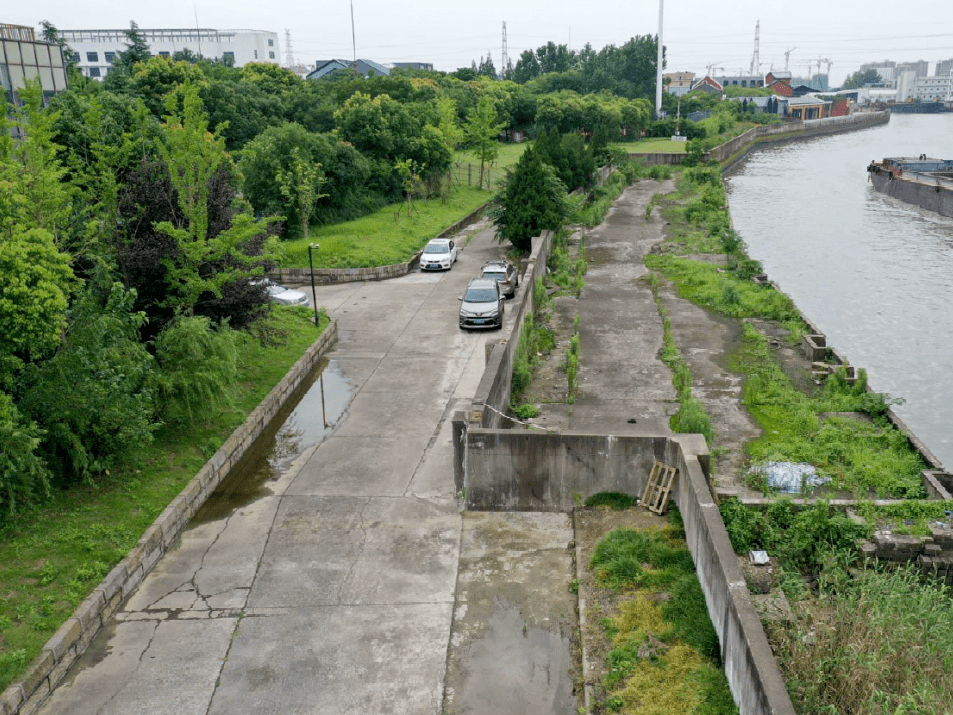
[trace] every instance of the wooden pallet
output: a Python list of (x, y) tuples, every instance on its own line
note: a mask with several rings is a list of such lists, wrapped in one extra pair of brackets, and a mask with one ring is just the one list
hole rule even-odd
[(677, 468), (668, 466), (656, 460), (653, 465), (650, 475), (641, 499), (641, 505), (655, 513), (662, 515), (669, 504), (670, 494), (677, 476)]

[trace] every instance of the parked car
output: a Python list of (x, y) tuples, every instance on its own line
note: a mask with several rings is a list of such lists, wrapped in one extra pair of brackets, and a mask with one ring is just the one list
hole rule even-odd
[(502, 328), (504, 315), (504, 299), (497, 280), (478, 278), (470, 281), (465, 294), (459, 299), (462, 301), (459, 313), (459, 324), (461, 329), (478, 328)]
[(501, 290), (506, 297), (511, 298), (515, 296), (519, 282), (518, 273), (515, 267), (507, 261), (503, 260), (494, 260), (484, 264), (481, 277), (487, 279), (494, 279), (499, 282)]
[(444, 238), (437, 238), (429, 241), (424, 248), (420, 258), (420, 268), (423, 270), (449, 270), (457, 259), (457, 252), (455, 244), (453, 240)]
[(307, 305), (309, 302), (308, 296), (303, 292), (299, 290), (285, 287), (274, 282), (266, 278), (253, 281), (253, 285), (263, 285), (267, 292), (271, 301), (283, 305)]

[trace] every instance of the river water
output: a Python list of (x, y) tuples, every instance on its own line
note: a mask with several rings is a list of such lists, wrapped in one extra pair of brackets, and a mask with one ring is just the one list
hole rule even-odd
[(953, 469), (953, 220), (879, 194), (867, 181), (866, 167), (872, 159), (917, 155), (953, 159), (953, 113), (937, 115), (893, 115), (888, 125), (758, 150), (727, 181), (731, 216), (752, 257), (760, 261), (769, 275), (853, 366), (867, 368), (870, 387), (906, 402), (893, 408), (948, 469)]

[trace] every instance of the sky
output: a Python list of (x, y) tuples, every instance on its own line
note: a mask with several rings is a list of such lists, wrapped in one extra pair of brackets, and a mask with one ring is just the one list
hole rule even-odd
[[(724, 0), (710, 3), (697, 0), (665, 0), (662, 35), (667, 55), (666, 71), (691, 71), (703, 75), (711, 65), (713, 74), (746, 74), (751, 67), (758, 24), (760, 72), (785, 69), (785, 52), (790, 50), (787, 68), (797, 77), (817, 73), (818, 59), (826, 73), (830, 61), (831, 84), (837, 86), (864, 62), (927, 60), (932, 63), (953, 57), (953, 0)], [(506, 26), (508, 56), (515, 65), (522, 51), (535, 48), (551, 40), (577, 50), (589, 42), (596, 51), (609, 44), (619, 46), (635, 35), (655, 35), (659, 27), (659, 2), (640, 0), (626, 4), (604, 0), (565, 2), (557, 0), (489, 1), (457, 4), (443, 0), (352, 0), (357, 56), (381, 62), (415, 61), (432, 63), (437, 70), (451, 71), (489, 54), (498, 70), (501, 65), (503, 22)], [(289, 30), (295, 61), (312, 66), (317, 59), (352, 58), (351, 4), (342, 0), (310, 3), (288, 0), (241, 2), (221, 0), (166, 0), (141, 5), (124, 0), (44, 0), (36, 5), (21, 2), (0, 12), (0, 22), (37, 27), (43, 19), (62, 29), (125, 29), (133, 20), (142, 28), (264, 29), (278, 33), (283, 65), (286, 56), (285, 31)]]

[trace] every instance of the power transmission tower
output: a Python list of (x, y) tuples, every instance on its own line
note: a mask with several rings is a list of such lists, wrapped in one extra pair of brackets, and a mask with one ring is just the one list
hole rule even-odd
[(756, 74), (760, 74), (759, 39), (760, 29), (760, 21), (758, 20), (756, 24), (756, 29), (754, 43), (754, 49), (749, 76), (755, 76)]
[(294, 69), (295, 64), (290, 30), (286, 28), (285, 31), (286, 58), (285, 59), (287, 68)]
[(505, 79), (508, 65), (507, 33), (506, 28), (506, 21), (502, 21), (502, 42), (501, 65), (499, 75), (501, 79)]

